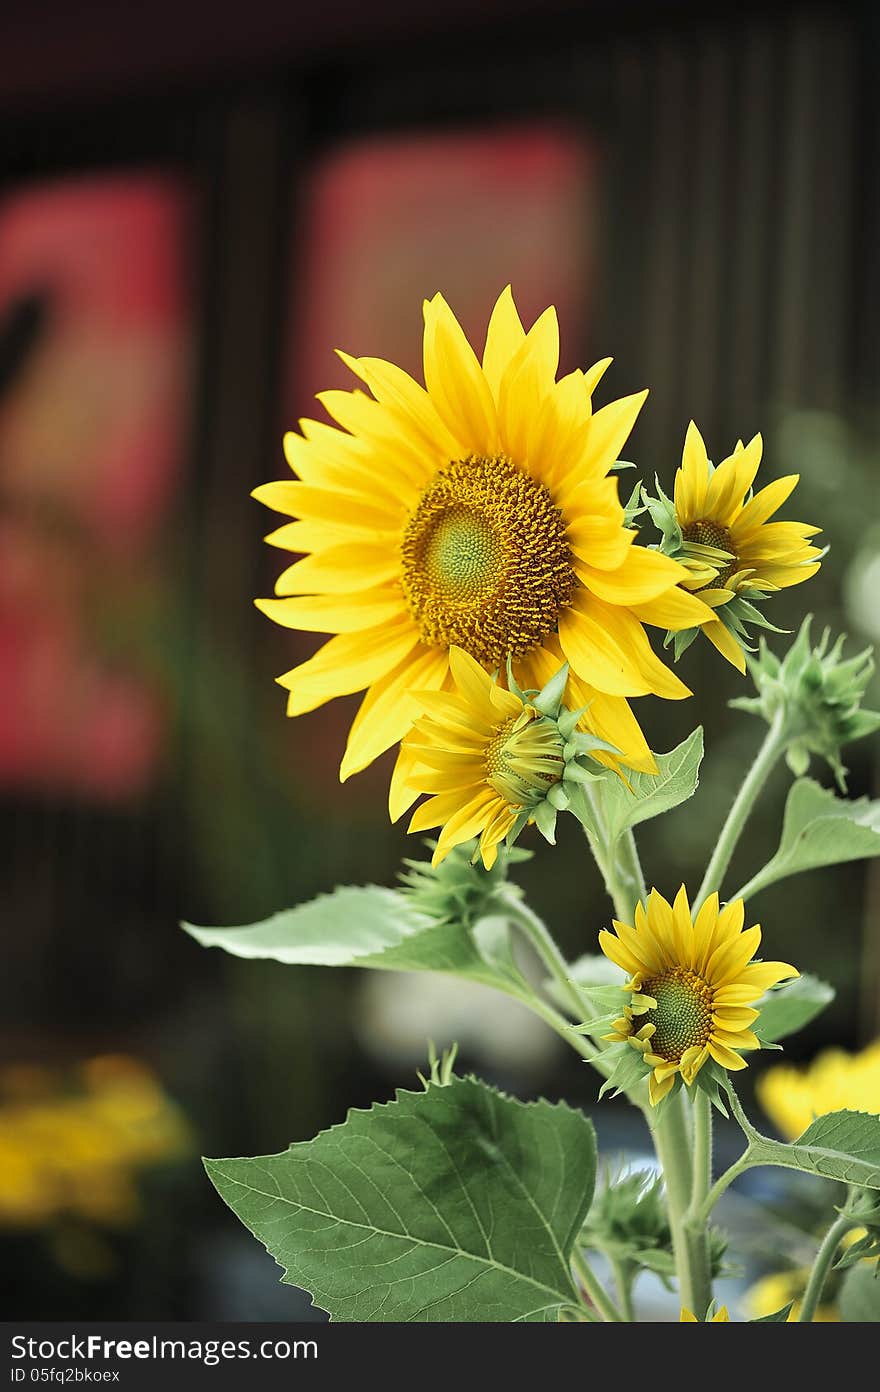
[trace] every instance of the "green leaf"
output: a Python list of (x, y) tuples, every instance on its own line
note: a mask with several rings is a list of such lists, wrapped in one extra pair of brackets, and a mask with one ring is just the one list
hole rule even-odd
[(397, 891), (375, 886), (341, 888), (253, 925), (224, 928), (206, 928), (183, 923), (184, 930), (203, 946), (220, 947), (235, 956), (253, 959), (270, 959), (289, 965), (345, 966), (400, 970), (424, 970), (448, 973), (490, 984), (517, 995), (520, 979), (513, 966), (507, 967), (496, 930), (486, 940), (486, 952), (481, 951), (477, 937), (458, 923), (440, 922), (417, 909), (406, 896)]
[(795, 1033), (811, 1021), (831, 1002), (835, 994), (833, 987), (813, 976), (806, 974), (797, 978), (791, 983), (767, 993), (755, 1006), (761, 1011), (756, 1025), (762, 1042), (774, 1043)]
[(224, 1200), (284, 1269), (283, 1282), (306, 1288), (320, 1307), (340, 1321), (556, 1321), (561, 1310), (579, 1302), (570, 1271), (571, 1250), (592, 1200), (596, 1171), (596, 1141), (591, 1121), (563, 1104), (517, 1102), (472, 1079), (455, 1079), (446, 1087), (432, 1085), (423, 1093), (398, 1091), (395, 1102), (350, 1112), (345, 1122), (276, 1156), (205, 1161), (207, 1172)]
[(770, 1314), (753, 1319), (747, 1322), (787, 1322), (794, 1302), (792, 1301), (780, 1309)]
[(618, 778), (603, 780), (596, 785), (596, 797), (599, 803), (607, 850), (612, 850), (621, 836), (627, 829), (670, 810), (690, 798), (698, 786), (699, 770), (703, 755), (703, 730), (700, 726), (670, 753), (657, 756), (658, 774), (632, 773), (628, 775), (632, 791)]
[(769, 1165), (793, 1168), (850, 1184), (880, 1190), (880, 1116), (850, 1111), (838, 1111), (817, 1118), (793, 1144), (784, 1144), (751, 1133), (751, 1165)]
[(838, 1303), (840, 1315), (843, 1322), (880, 1322), (880, 1279), (876, 1263), (857, 1266), (848, 1272), (842, 1283)]
[(749, 897), (776, 881), (813, 868), (871, 857), (880, 854), (880, 800), (849, 800), (840, 798), (811, 779), (803, 778), (794, 783), (788, 795), (779, 847), (773, 857), (746, 886)]

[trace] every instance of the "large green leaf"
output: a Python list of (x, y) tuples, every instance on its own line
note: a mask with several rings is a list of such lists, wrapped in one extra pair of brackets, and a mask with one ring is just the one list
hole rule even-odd
[(880, 1277), (876, 1261), (862, 1264), (851, 1269), (843, 1280), (838, 1303), (840, 1315), (843, 1322), (880, 1322)]
[(797, 1032), (819, 1014), (834, 999), (834, 988), (817, 978), (805, 973), (789, 984), (769, 992), (756, 1004), (761, 1013), (755, 1027), (762, 1041), (774, 1043)]
[(397, 891), (375, 886), (341, 888), (253, 925), (224, 928), (199, 927), (184, 923), (184, 930), (204, 946), (217, 946), (241, 958), (271, 959), (288, 965), (351, 966), (398, 970), (422, 970), (452, 973), (517, 993), (519, 979), (511, 963), (506, 966), (499, 939), (498, 918), (487, 920), (493, 931), (483, 936), (479, 922), (472, 931), (454, 922), (440, 922), (416, 909), (406, 896)]
[(335, 1320), (348, 1321), (550, 1321), (578, 1301), (569, 1266), (572, 1247), (591, 1203), (596, 1173), (595, 1132), (589, 1120), (562, 1104), (516, 1102), (473, 1079), (455, 1079), (447, 1086), (430, 1085), (425, 1093), (398, 1092), (394, 1102), (350, 1113), (345, 1122), (276, 1156), (205, 1161), (207, 1172), (224, 1200), (286, 1270), (282, 1281), (304, 1287)]
[(700, 765), (703, 757), (703, 730), (699, 726), (679, 745), (669, 753), (656, 756), (659, 772), (655, 775), (631, 772), (628, 776), (630, 788), (620, 779), (604, 779), (595, 785), (595, 795), (600, 807), (606, 847), (611, 849), (627, 829), (670, 810), (690, 798), (698, 786)]
[(840, 798), (811, 779), (801, 778), (792, 785), (787, 799), (780, 845), (772, 858), (742, 891), (751, 896), (776, 881), (813, 868), (871, 857), (880, 854), (880, 800), (849, 800)]
[(763, 1164), (797, 1169), (866, 1188), (880, 1189), (880, 1116), (850, 1111), (838, 1111), (818, 1117), (793, 1144), (785, 1144), (752, 1134), (751, 1147), (751, 1165)]

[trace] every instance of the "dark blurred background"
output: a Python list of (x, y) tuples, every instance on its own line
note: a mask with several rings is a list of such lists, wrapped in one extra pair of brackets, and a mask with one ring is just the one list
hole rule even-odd
[[(594, 1105), (595, 1078), (512, 1006), (435, 979), (287, 969), (205, 953), (178, 931), (177, 920), (241, 924), (345, 882), (392, 883), (401, 857), (417, 849), (383, 818), (389, 759), (340, 788), (335, 774), (355, 700), (288, 722), (275, 679), (318, 644), (274, 627), (252, 608), (282, 563), (260, 540), (276, 523), (247, 494), (284, 470), (280, 435), (346, 375), (331, 349), (387, 356), (419, 372), (421, 299), (441, 289), (477, 342), (499, 290), (510, 281), (525, 319), (558, 305), (565, 369), (614, 354), (605, 395), (652, 389), (627, 455), (669, 488), (691, 415), (716, 459), (760, 428), (766, 440), (764, 477), (801, 472), (792, 516), (821, 525), (833, 549), (816, 581), (782, 595), (773, 618), (792, 628), (807, 608), (860, 645), (877, 638), (880, 151), (877, 6), (745, 5), (724, 23), (706, 5), (507, 1), (435, 5), (329, 0), (308, 10), (264, 0), (224, 13), (204, 3), (28, 5), (8, 0), (2, 21), (0, 239), (0, 839), (6, 946), (0, 993), (0, 1266), (14, 1277), (2, 1303), (8, 1317), (303, 1318), (305, 1306), (205, 1182), (197, 1156), (276, 1151), (413, 1081), (430, 1033), (499, 1085)], [(830, 1040), (853, 1048), (880, 1030), (879, 883), (859, 863), (776, 885), (758, 903), (767, 951), (835, 981), (838, 999), (790, 1051), (805, 1058)], [(682, 664), (696, 701), (637, 703), (653, 748), (668, 749), (702, 720), (709, 746), (698, 802), (640, 837), (649, 878), (668, 894), (698, 877), (761, 726), (725, 706), (744, 684), (707, 644), (695, 644)], [(519, 873), (571, 956), (591, 950), (608, 908), (574, 825)], [(733, 878), (746, 878), (773, 850), (787, 781), (780, 772), (737, 855)], [(877, 762), (867, 744), (849, 750), (851, 794), (877, 793)], [(614, 1146), (627, 1141), (606, 1102), (598, 1126)]]

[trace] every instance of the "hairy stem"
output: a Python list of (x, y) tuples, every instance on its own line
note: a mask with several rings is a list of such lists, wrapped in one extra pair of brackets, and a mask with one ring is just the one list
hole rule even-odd
[(785, 750), (784, 718), (781, 710), (776, 715), (730, 809), (707, 868), (694, 905), (697, 910), (713, 891), (721, 892), (724, 878), (734, 851), (756, 801), (778, 759)]

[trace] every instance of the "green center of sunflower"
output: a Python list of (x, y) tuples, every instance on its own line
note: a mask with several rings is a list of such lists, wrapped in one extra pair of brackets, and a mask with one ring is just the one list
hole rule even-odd
[(460, 646), (484, 666), (501, 666), (509, 655), (517, 656), (529, 651), (555, 630), (560, 612), (571, 603), (576, 583), (563, 518), (545, 486), (517, 469), (507, 457), (471, 457), (440, 468), (425, 490), (405, 527), (401, 549), (401, 583), (411, 614), (419, 626), (423, 642), (431, 646)]
[(657, 1002), (656, 1007), (634, 1018), (637, 1028), (646, 1023), (654, 1024), (656, 1030), (649, 1042), (650, 1051), (670, 1062), (679, 1063), (682, 1056), (691, 1046), (703, 1047), (711, 1036), (713, 1009), (713, 994), (711, 989), (699, 975), (683, 967), (671, 967), (641, 984), (641, 994), (653, 997)]
[[(687, 548), (688, 543), (695, 548), (707, 548), (727, 553), (732, 559), (724, 565), (720, 564), (716, 577), (700, 589), (722, 588), (737, 568), (738, 562), (730, 530), (721, 524), (711, 519), (698, 519), (686, 525), (682, 530), (682, 536)], [(711, 558), (704, 554), (700, 559), (707, 559), (711, 564)]]
[(532, 707), (526, 707), (522, 712), (501, 724), (485, 750), (485, 780), (510, 806), (532, 808), (546, 796), (549, 787), (561, 779), (564, 769), (564, 743), (554, 722), (542, 716)]

